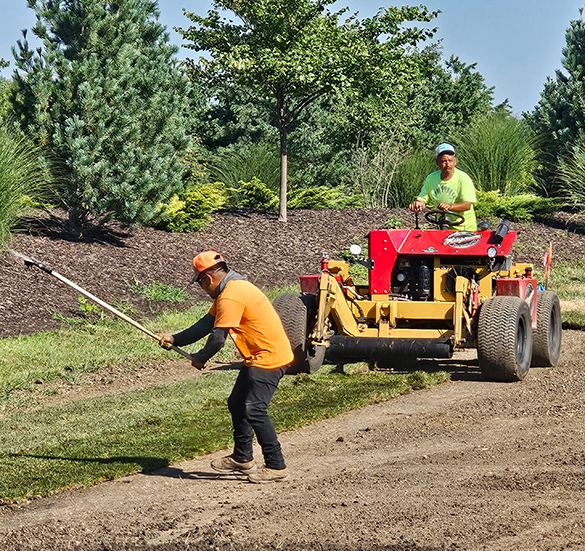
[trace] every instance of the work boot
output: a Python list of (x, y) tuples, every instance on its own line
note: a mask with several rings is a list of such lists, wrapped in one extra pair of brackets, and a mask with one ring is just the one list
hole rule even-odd
[(222, 458), (214, 459), (211, 463), (211, 467), (216, 471), (223, 473), (237, 473), (248, 474), (256, 470), (255, 460), (243, 463), (235, 461), (231, 455)]
[(289, 472), (286, 468), (278, 470), (265, 467), (263, 467), (254, 472), (248, 475), (248, 480), (253, 483), (262, 484), (262, 483), (281, 482), (288, 480), (289, 476)]

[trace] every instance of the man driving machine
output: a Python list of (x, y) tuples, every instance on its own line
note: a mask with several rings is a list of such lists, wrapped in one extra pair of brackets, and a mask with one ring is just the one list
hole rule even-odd
[(477, 226), (474, 205), (477, 201), (475, 188), (470, 176), (455, 167), (457, 162), (454, 146), (444, 143), (436, 147), (436, 163), (439, 170), (428, 175), (416, 200), (409, 205), (409, 209), (414, 212), (422, 212), (429, 204), (441, 211), (451, 211), (459, 215), (450, 217), (447, 212), (445, 216), (452, 221), (451, 228), (462, 231), (477, 231)]

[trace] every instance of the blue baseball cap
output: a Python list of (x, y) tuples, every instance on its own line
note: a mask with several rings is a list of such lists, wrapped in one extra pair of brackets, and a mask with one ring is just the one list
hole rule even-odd
[(455, 148), (451, 145), (447, 143), (444, 143), (439, 145), (436, 149), (436, 157), (438, 157), (443, 154), (455, 155)]

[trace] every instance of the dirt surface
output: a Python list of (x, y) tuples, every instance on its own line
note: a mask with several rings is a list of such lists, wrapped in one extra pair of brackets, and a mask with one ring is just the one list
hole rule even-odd
[(482, 382), (474, 360), (444, 362), (443, 367), (452, 371), (452, 381), (432, 389), (419, 391), (280, 435), (292, 480), (274, 485), (254, 485), (232, 476), (215, 475), (209, 466), (210, 459), (226, 452), (109, 482), (88, 489), (67, 491), (52, 497), (0, 509), (0, 549), (5, 550), (219, 550), (281, 549), (288, 550), (367, 551), (480, 550), (553, 551), (585, 549), (585, 437), (584, 332), (565, 331), (561, 360), (555, 369), (533, 369), (523, 383), (509, 384)]
[[(585, 549), (585, 430), (585, 333), (565, 330), (560, 361), (554, 369), (532, 369), (524, 382), (512, 384), (483, 382), (474, 356), (459, 356), (438, 365), (453, 374), (450, 382), (328, 419), (280, 436), (292, 479), (275, 485), (253, 485), (236, 477), (213, 474), (208, 462), (226, 451), (81, 490), (68, 490), (51, 497), (0, 507), (0, 550), (227, 550), (405, 551), (470, 550), (560, 551)], [(388, 212), (351, 211), (340, 213), (298, 213), (283, 230), (262, 213), (247, 213), (240, 223), (238, 213), (222, 213), (208, 230), (197, 236), (171, 236), (150, 230), (111, 230), (80, 242), (69, 241), (53, 227), (38, 235), (18, 235), (12, 248), (39, 258), (107, 300), (129, 296), (126, 282), (137, 276), (142, 282), (159, 281), (176, 285), (189, 279), (188, 263), (194, 251), (212, 246), (222, 250), (237, 270), (256, 275), (260, 285), (276, 286), (293, 280), (299, 272), (314, 272), (320, 250), (339, 251), (353, 238), (384, 224)], [(76, 305), (77, 294), (67, 294), (44, 273), (24, 269), (8, 255), (2, 259), (1, 316), (4, 336), (50, 327), (54, 318), (41, 316), (48, 300), (59, 312)], [(80, 386), (63, 389), (58, 400), (74, 400), (107, 392), (125, 390), (189, 376), (181, 361), (147, 365), (130, 374), (113, 368), (88, 375)], [(583, 235), (543, 225), (528, 228), (519, 236), (515, 257), (541, 263), (544, 248), (552, 241), (558, 258), (573, 259), (584, 250)], [(265, 237), (254, 236), (253, 227)]]

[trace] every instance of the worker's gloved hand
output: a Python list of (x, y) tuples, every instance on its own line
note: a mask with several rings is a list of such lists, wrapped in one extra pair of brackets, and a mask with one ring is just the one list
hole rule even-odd
[(164, 335), (159, 341), (159, 345), (167, 350), (171, 350), (174, 340), (172, 335)]

